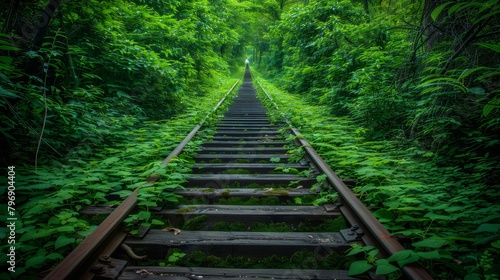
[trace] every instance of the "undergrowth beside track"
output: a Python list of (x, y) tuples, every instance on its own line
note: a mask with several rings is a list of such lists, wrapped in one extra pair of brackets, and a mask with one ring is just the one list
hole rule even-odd
[(357, 264), (365, 268), (358, 268), (357, 273), (375, 267), (385, 274), (394, 273), (400, 265), (413, 262), (420, 262), (436, 279), (449, 279), (455, 277), (462, 279), (499, 279), (500, 270), (500, 199), (499, 186), (488, 186), (482, 182), (480, 173), (468, 173), (460, 166), (438, 166), (432, 159), (432, 153), (415, 148), (411, 144), (400, 141), (368, 141), (363, 137), (367, 129), (344, 117), (334, 117), (328, 114), (328, 108), (309, 105), (298, 97), (282, 91), (263, 79), (257, 79), (278, 105), (280, 112), (276, 111), (259, 89), (260, 95), (272, 112), (271, 117), (277, 121), (283, 112), (286, 116), (341, 178), (356, 178), (357, 185), (354, 190), (362, 201), (368, 206), (381, 207), (373, 214), (388, 228), (391, 233), (400, 237), (400, 241), (407, 249), (386, 260), (377, 260), (373, 255), (372, 248), (354, 248), (352, 253), (366, 254), (366, 261)]
[[(161, 225), (163, 221), (153, 219), (147, 209), (156, 205), (157, 201), (164, 200), (176, 203), (178, 198), (170, 191), (179, 187), (184, 180), (183, 175), (190, 168), (188, 157), (195, 152), (200, 141), (196, 139), (186, 147), (181, 157), (175, 158), (164, 168), (159, 168), (164, 159), (205, 116), (210, 112), (236, 81), (236, 78), (219, 78), (212, 90), (196, 100), (192, 100), (184, 113), (170, 119), (157, 121), (142, 121), (134, 116), (113, 119), (119, 126), (106, 128), (121, 136), (121, 141), (115, 141), (106, 146), (99, 147), (84, 145), (75, 148), (63, 158), (52, 161), (50, 165), (38, 166), (37, 170), (32, 166), (16, 165), (16, 244), (16, 265), (14, 273), (0, 272), (0, 279), (35, 279), (40, 272), (50, 269), (98, 226), (80, 217), (78, 211), (87, 205), (100, 204), (118, 204), (136, 188), (141, 187), (138, 198), (142, 211), (128, 219), (145, 224)], [(7, 228), (1, 227), (0, 234), (2, 252), (6, 252), (9, 247)], [(154, 173), (161, 177), (153, 186), (145, 185), (147, 178)], [(207, 118), (207, 125), (215, 123), (224, 108)], [(2, 202), (0, 216), (2, 220), (7, 221), (7, 205)], [(2, 253), (0, 260), (1, 264), (6, 264), (8, 256)], [(7, 195), (2, 188), (2, 196)]]

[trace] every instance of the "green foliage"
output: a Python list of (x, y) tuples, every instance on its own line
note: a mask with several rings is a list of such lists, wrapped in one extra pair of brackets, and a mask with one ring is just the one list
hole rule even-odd
[[(200, 251), (195, 251), (187, 254), (177, 249), (170, 249), (168, 255), (168, 260), (171, 256), (175, 256), (175, 266), (186, 267), (205, 267), (228, 268), (243, 268), (258, 269), (269, 268), (273, 269), (277, 268), (290, 269), (346, 269), (348, 262), (352, 260), (332, 251), (328, 252), (312, 252), (308, 250), (303, 250), (295, 252), (291, 257), (286, 257), (275, 255), (257, 259), (240, 256), (236, 256), (230, 255), (225, 258), (207, 254)], [(178, 259), (177, 256), (183, 256)]]
[(181, 252), (174, 252), (170, 256), (169, 255), (167, 260), (169, 264), (169, 266), (173, 266), (174, 264), (182, 258), (186, 256), (186, 254)]
[(346, 223), (342, 216), (334, 219), (333, 218), (325, 219), (322, 221), (315, 221), (307, 220), (300, 223), (296, 227), (283, 222), (277, 223), (255, 223), (248, 225), (242, 222), (218, 222), (208, 229), (203, 230), (230, 231), (240, 231), (263, 232), (331, 232), (335, 232), (340, 230), (346, 228)]
[[(236, 1), (220, 1), (215, 5), (204, 0), (165, 4), (158, 1), (100, 1), (94, 0), (83, 3), (70, 2), (62, 4), (64, 12), (50, 22), (48, 32), (39, 49), (23, 42), (32, 40), (33, 34), (24, 32), (21, 39), (15, 36), (15, 29), (0, 34), (0, 107), (4, 116), (1, 123), (2, 145), (2, 160), (11, 164), (16, 160), (30, 164), (36, 162), (43, 165), (52, 157), (60, 157), (76, 146), (89, 148), (121, 140), (125, 137), (123, 132), (147, 120), (169, 118), (179, 113), (201, 96), (224, 75), (228, 74), (229, 62), (233, 63), (242, 54), (233, 51), (239, 48), (240, 35), (232, 28), (240, 16), (237, 12), (241, 9)], [(16, 9), (12, 5), (0, 22), (6, 28), (14, 28), (16, 19), (31, 17), (39, 7), (34, 6), (29, 9)], [(29, 27), (36, 30), (36, 23), (17, 22), (23, 30)]]
[(207, 220), (207, 216), (205, 215), (199, 215), (201, 216), (197, 216), (188, 220), (183, 224), (182, 229), (187, 230), (201, 230), (203, 227), (203, 223)]
[[(75, 214), (84, 206), (96, 203), (113, 203), (109, 197), (125, 197), (151, 174), (158, 174), (161, 180), (140, 190), (142, 212), (129, 221), (147, 224), (159, 223), (145, 213), (161, 199), (175, 204), (176, 197), (169, 191), (179, 187), (188, 163), (180, 157), (164, 168), (159, 162), (165, 151), (174, 147), (189, 127), (204, 118), (200, 104), (215, 104), (218, 100), (204, 99), (209, 86), (224, 88), (220, 77), (249, 57), (252, 66), (259, 66), (282, 87), (298, 96), (273, 93), (281, 108), (340, 176), (357, 179), (356, 191), (366, 204), (382, 208), (374, 214), (392, 231), (411, 239), (420, 262), (436, 271), (434, 276), (443, 278), (492, 279), (498, 272), (499, 254), (497, 225), (500, 221), (500, 210), (494, 203), (498, 201), (500, 100), (498, 86), (498, 18), (500, 11), (497, 0), (449, 1), (379, 1), (324, 0), (304, 1), (252, 1), (218, 0), (169, 1), (121, 0), (105, 1), (91, 0), (83, 2), (65, 2), (58, 17), (53, 18), (40, 45), (33, 44), (38, 25), (35, 16), (44, 8), (41, 1), (27, 5), (3, 5), (0, 11), (0, 109), (2, 114), (0, 133), (2, 165), (16, 165), (24, 176), (18, 184), (20, 217), (27, 234), (22, 246), (30, 269), (19, 268), (20, 274), (49, 265), (86, 233), (86, 223)], [(359, 272), (373, 264), (385, 274), (393, 268), (385, 260), (361, 261), (357, 267)], [(335, 200), (335, 194), (324, 190), (315, 203)], [(58, 222), (51, 218), (68, 213), (72, 216)], [(196, 151), (194, 144), (186, 149), (186, 157)], [(314, 199), (296, 199), (295, 204), (306, 204)], [(298, 149), (292, 151), (294, 161), (302, 156)], [(318, 106), (310, 106), (300, 102), (302, 98)], [(434, 256), (437, 249), (440, 260), (422, 256)], [(218, 117), (212, 114), (207, 121), (211, 123)], [(47, 244), (42, 248), (32, 248), (37, 243)], [(37, 164), (38, 171), (28, 167)], [(296, 171), (283, 169), (286, 174)]]
[[(480, 225), (499, 223), (499, 210), (494, 203), (498, 201), (500, 156), (498, 152), (499, 130), (498, 64), (498, 17), (500, 10), (497, 0), (451, 1), (425, 1), (425, 5), (411, 1), (366, 3), (362, 7), (360, 2), (317, 0), (284, 12), (281, 17), (268, 24), (267, 39), (272, 50), (285, 50), (281, 53), (267, 52), (260, 67), (284, 89), (301, 96), (295, 99), (280, 93), (273, 98), (280, 101), (278, 105), (341, 177), (358, 179), (356, 190), (367, 205), (383, 207), (374, 214), (392, 231), (410, 237), (416, 245), (440, 246), (440, 260), (419, 259), (442, 278), (452, 277), (445, 272), (451, 269), (458, 277), (474, 279), (479, 276), (488, 278), (498, 272), (498, 266), (487, 265), (493, 260), (498, 264), (498, 253), (492, 242), (498, 238), (494, 233), (490, 240), (485, 236), (478, 237), (474, 232)], [(365, 270), (376, 263), (359, 261), (357, 271)], [(451, 255), (467, 264), (460, 266), (449, 260)], [(300, 97), (319, 106), (311, 107), (299, 102)], [(277, 61), (283, 61), (282, 67), (276, 69)]]
[[(367, 206), (381, 207), (373, 214), (394, 234), (400, 234), (408, 237), (412, 244), (406, 249), (414, 253), (405, 257), (398, 255), (386, 261), (365, 257), (352, 267), (353, 271), (359, 273), (372, 267), (385, 275), (401, 264), (417, 261), (427, 267), (436, 279), (451, 276), (450, 267), (459, 278), (474, 273), (482, 275), (494, 275), (498, 268), (496, 264), (500, 258), (496, 242), (500, 239), (497, 228), (500, 217), (500, 207), (495, 203), (500, 199), (497, 186), (490, 187), (482, 182), (483, 174), (471, 173), (459, 166), (440, 166), (434, 162), (434, 153), (418, 149), (410, 145), (395, 141), (370, 141), (365, 138), (365, 129), (344, 117), (326, 116), (324, 107), (308, 105), (297, 96), (279, 90), (262, 80), (258, 80), (264, 86), (282, 112), (292, 121), (292, 125), (299, 127), (301, 132), (307, 140), (341, 178), (357, 178), (357, 185), (354, 190)], [(316, 202), (331, 201), (336, 198), (336, 193), (328, 190), (323, 190)], [(268, 104), (272, 114), (276, 114), (274, 105)], [(466, 263), (462, 266), (457, 265), (454, 258)]]
[(338, 197), (338, 193), (334, 192), (333, 193), (327, 192), (320, 192), (317, 199), (312, 202), (312, 204), (316, 206), (321, 205), (327, 203), (335, 203)]
[[(284, 50), (282, 54), (269, 52), (264, 60), (270, 62), (262, 66), (286, 90), (304, 96), (308, 100), (325, 106), (324, 110), (338, 116), (347, 116), (366, 129), (366, 137), (373, 139), (397, 138), (403, 141), (411, 141), (435, 154), (434, 159), (444, 165), (462, 165), (470, 172), (484, 174), (483, 179), (490, 185), (496, 185), (500, 157), (495, 148), (499, 145), (498, 86), (494, 79), (500, 74), (498, 59), (498, 32), (494, 31), (498, 21), (499, 7), (496, 0), (446, 1), (441, 4), (428, 1), (424, 8), (413, 1), (364, 5), (351, 1), (318, 0), (283, 12), (280, 17), (268, 23), (267, 38), (271, 49)], [(276, 60), (283, 60), (283, 68), (274, 69)]]
[(386, 259), (380, 259), (376, 257), (378, 250), (371, 246), (362, 246), (354, 244), (347, 255), (355, 255), (360, 253), (364, 253), (364, 258), (367, 260), (361, 260), (353, 263), (350, 268), (349, 273), (351, 275), (357, 275), (362, 274), (376, 267), (375, 275), (391, 275), (392, 277), (401, 276), (400, 268), (407, 264), (413, 263), (422, 260), (437, 260), (441, 258), (440, 252), (437, 250), (426, 252), (416, 252), (412, 250), (403, 250), (398, 252)]
[[(212, 118), (219, 113), (210, 111), (226, 93), (217, 87), (228, 88), (234, 83), (234, 78), (223, 81), (201, 98), (201, 102), (189, 107), (185, 114), (178, 115), (168, 120), (143, 122), (140, 126), (130, 127), (122, 133), (123, 141), (115, 141), (99, 148), (86, 146), (73, 148), (65, 158), (40, 166), (35, 170), (29, 165), (16, 165), (16, 173), (20, 174), (16, 181), (16, 209), (18, 216), (17, 244), (20, 258), (16, 260), (16, 270), (27, 272), (20, 277), (30, 278), (38, 272), (62, 259), (64, 254), (77, 246), (81, 240), (95, 229), (97, 225), (85, 220), (78, 212), (87, 205), (117, 204), (130, 195), (134, 189), (140, 188), (138, 196), (140, 211), (126, 218), (132, 233), (136, 233), (140, 226), (160, 226), (165, 222), (155, 218), (148, 209), (160, 201), (176, 205), (178, 197), (171, 192), (180, 187), (185, 177), (181, 174), (190, 173), (189, 158), (200, 142), (197, 138), (186, 148), (181, 156), (173, 158), (169, 164), (162, 166), (161, 162), (183, 139), (187, 133), (199, 123), (202, 118), (208, 115)], [(158, 174), (159, 180), (153, 183), (146, 183), (146, 179), (153, 174)], [(0, 216), (7, 220), (7, 207), (3, 205)], [(5, 231), (0, 236), (3, 244), (7, 245)], [(0, 260), (6, 261), (6, 254)]]
[(408, 105), (404, 102), (405, 97), (389, 86), (396, 76), (397, 72), (405, 63), (405, 59), (410, 53), (409, 42), (403, 41), (407, 36), (405, 32), (389, 29), (395, 19), (394, 10), (399, 7), (384, 7), (392, 14), (368, 15), (360, 5), (356, 5), (349, 1), (332, 1), (324, 0), (313, 2), (285, 13), (283, 20), (272, 24), (270, 35), (274, 38), (284, 38), (281, 47), (287, 50), (284, 62), (284, 69), (279, 75), (281, 83), (287, 90), (305, 95), (308, 99), (330, 106), (327, 110), (337, 115), (349, 113), (358, 121), (370, 120), (372, 124), (371, 132), (375, 133), (393, 123), (396, 127), (402, 119), (402, 114)]

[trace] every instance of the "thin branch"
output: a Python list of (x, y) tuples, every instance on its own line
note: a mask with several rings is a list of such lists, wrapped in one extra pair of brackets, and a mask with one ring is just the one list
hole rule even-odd
[(454, 59), (458, 57), (463, 51), (465, 48), (471, 44), (471, 42), (475, 40), (478, 33), (482, 31), (484, 27), (488, 24), (492, 17), (485, 19), (477, 28), (473, 28), (476, 26), (471, 27), (463, 37), (463, 38), (467, 38), (460, 46), (455, 52), (447, 61), (443, 68), (442, 72), (444, 73), (450, 66)]
[[(36, 130), (23, 120), (16, 111), (12, 104), (11, 104), (9, 100), (4, 97), (2, 97), (3, 100), (7, 105), (9, 109), (13, 115), (19, 122), (21, 124), (25, 127), (28, 131), (36, 136), (40, 135), (37, 130)], [(56, 150), (52, 145), (44, 139), (43, 140), (44, 144), (48, 146), (51, 149), (57, 154), (62, 157), (64, 156)]]
[(477, 40), (492, 36), (500, 34), (500, 30), (496, 31), (483, 34), (479, 36), (476, 36), (476, 39), (479, 39)]
[[(45, 84), (43, 89), (44, 107), (45, 107), (44, 114), (44, 119), (38, 143), (35, 155), (35, 172), (37, 171), (38, 155), (42, 140), (46, 124), (48, 111), (47, 106), (46, 90)], [(46, 81), (46, 77), (45, 80), (44, 85)], [(47, 73), (46, 76), (48, 75)]]
[[(48, 59), (46, 65), (43, 65), (45, 74), (43, 87), (43, 91), (44, 107), (45, 107), (44, 114), (44, 118), (42, 128), (39, 139), (35, 155), (35, 171), (37, 171), (38, 155), (40, 149), (43, 136), (44, 133), (47, 120), (48, 111), (47, 100), (47, 81), (49, 74), (49, 69), (52, 56), (50, 55), (49, 54)], [(56, 43), (56, 39), (58, 35), (59, 31), (60, 30), (58, 30), (55, 35), (52, 43), (52, 47), (54, 47)]]

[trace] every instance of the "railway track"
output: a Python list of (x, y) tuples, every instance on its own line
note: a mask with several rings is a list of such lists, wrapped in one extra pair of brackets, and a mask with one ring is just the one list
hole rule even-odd
[[(379, 249), (379, 257), (387, 257), (403, 249), (400, 245), (320, 157), (296, 129), (271, 123), (263, 104), (257, 97), (248, 67), (236, 97), (217, 126), (215, 134), (205, 141), (195, 158), (192, 174), (186, 174), (185, 189), (176, 191), (183, 199), (184, 204), (172, 209), (156, 209), (152, 215), (171, 222), (175, 227), (168, 231), (157, 229), (145, 229), (139, 237), (126, 234), (123, 221), (137, 206), (137, 190), (115, 209), (97, 207), (85, 209), (85, 214), (108, 214), (104, 222), (56, 267), (44, 279), (241, 279), (355, 279), (347, 275), (347, 260), (344, 252), (354, 243), (373, 246)], [(317, 196), (317, 192), (326, 188), (339, 194), (335, 203), (316, 206), (304, 203)], [(407, 265), (402, 269), (405, 279), (431, 279), (428, 273), (417, 265)], [(181, 153), (183, 148), (203, 126), (199, 124), (165, 160), (164, 165)], [(286, 268), (274, 268), (271, 263), (289, 259), (291, 264)], [(198, 255), (199, 262), (193, 265), (176, 266), (181, 261), (188, 258), (187, 264), (193, 263)], [(333, 232), (325, 223), (338, 227)], [(274, 227), (280, 227), (279, 232), (268, 231)], [(246, 259), (246, 267), (237, 266)], [(292, 148), (302, 152), (290, 154)], [(147, 181), (152, 183), (158, 178), (152, 177)], [(233, 263), (235, 267), (227, 267), (226, 262)]]

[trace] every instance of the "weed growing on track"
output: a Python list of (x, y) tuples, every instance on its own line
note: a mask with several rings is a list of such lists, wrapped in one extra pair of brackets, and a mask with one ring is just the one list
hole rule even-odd
[[(306, 250), (301, 250), (296, 252), (291, 256), (281, 256), (273, 255), (263, 258), (253, 258), (241, 256), (235, 256), (229, 255), (225, 257), (210, 255), (200, 251), (197, 251), (187, 254), (178, 249), (170, 249), (165, 260), (159, 263), (160, 266), (203, 267), (229, 268), (270, 269), (276, 268), (297, 270), (298, 269), (347, 269), (349, 263), (355, 258), (342, 256), (341, 254), (333, 251), (329, 252), (313, 252)], [(179, 258), (171, 258), (171, 256), (183, 256)]]

